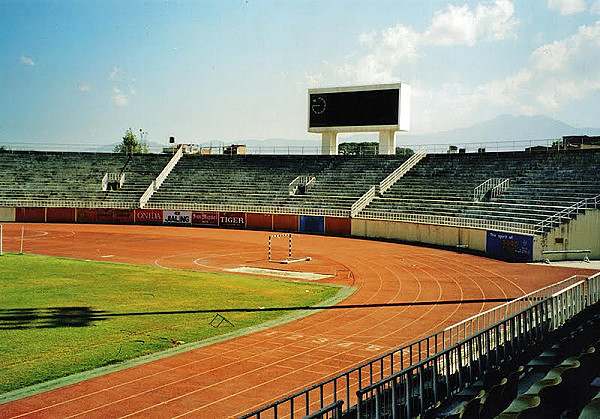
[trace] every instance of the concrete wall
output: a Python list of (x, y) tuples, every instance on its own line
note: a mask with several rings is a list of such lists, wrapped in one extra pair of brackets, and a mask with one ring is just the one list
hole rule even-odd
[(5, 207), (0, 207), (0, 222), (14, 222), (15, 220), (15, 208)]
[(370, 238), (382, 238), (410, 242), (431, 244), (452, 247), (463, 247), (478, 251), (485, 252), (486, 248), (486, 231), (482, 230), (447, 226), (386, 221), (356, 219), (352, 219), (352, 236), (356, 236)]
[(585, 214), (579, 214), (577, 218), (556, 228), (543, 236), (537, 237), (534, 242), (534, 260), (541, 260), (546, 259), (553, 260), (582, 260), (584, 255), (578, 254), (542, 255), (542, 251), (546, 250), (550, 251), (555, 250), (582, 250), (587, 249), (591, 250), (590, 258), (600, 259), (600, 210), (586, 210)]

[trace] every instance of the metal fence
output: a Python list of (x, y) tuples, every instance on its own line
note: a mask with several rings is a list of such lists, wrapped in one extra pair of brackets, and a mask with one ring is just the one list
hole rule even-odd
[[(358, 405), (366, 415), (357, 417), (389, 417), (392, 394), (396, 404), (403, 400), (399, 394), (411, 394), (423, 390), (422, 394), (418, 393), (418, 410), (412, 404), (409, 412), (417, 414), (444, 397), (452, 395), (465, 385), (481, 375), (482, 371), (503, 360), (514, 350), (520, 350), (547, 331), (558, 327), (586, 306), (598, 301), (600, 292), (600, 273), (592, 277), (574, 276), (535, 291), (472, 317), (431, 335), (387, 353), (351, 369), (243, 416), (242, 419), (253, 418), (294, 418), (303, 417), (338, 401), (343, 401), (348, 410)], [(414, 377), (418, 377), (419, 386), (415, 386)], [(412, 417), (403, 415), (394, 417)]]
[(536, 230), (533, 224), (490, 219), (482, 219), (462, 217), (443, 216), (428, 214), (419, 214), (397, 213), (378, 211), (363, 210), (353, 218), (362, 219), (389, 221), (398, 221), (412, 223), (440, 225), (499, 231), (527, 234), (527, 235), (542, 234)]
[[(483, 372), (519, 354), (529, 346), (563, 325), (570, 319), (590, 305), (597, 302), (600, 282), (600, 273), (589, 278), (577, 281), (547, 296), (545, 295), (553, 288), (546, 288), (536, 297), (530, 296), (529, 300), (532, 305), (487, 327), (428, 358), (357, 391), (357, 418), (411, 418), (420, 414), (440, 401), (453, 396), (483, 376)], [(570, 278), (561, 285), (565, 285), (578, 278)]]

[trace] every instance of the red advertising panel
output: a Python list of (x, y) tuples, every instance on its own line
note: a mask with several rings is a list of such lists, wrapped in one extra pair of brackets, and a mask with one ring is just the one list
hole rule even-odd
[(245, 228), (245, 213), (239, 212), (219, 212), (219, 224), (221, 227), (240, 228)]
[(130, 209), (113, 209), (113, 212), (114, 222), (118, 224), (130, 224), (134, 223), (135, 218), (134, 217), (134, 210)]
[(114, 214), (113, 209), (103, 208), (99, 208), (97, 209), (96, 210), (97, 223), (112, 224), (114, 221)]
[(46, 222), (58, 222), (71, 223), (75, 222), (75, 208), (61, 208), (49, 207), (46, 211)]
[(97, 216), (96, 209), (90, 208), (78, 208), (77, 211), (77, 222), (80, 223), (97, 223)]
[(136, 209), (135, 212), (135, 223), (140, 224), (162, 224), (163, 220), (163, 211), (154, 209)]
[(46, 214), (46, 208), (40, 208), (24, 207), (22, 208), (16, 208), (15, 215), (15, 220), (18, 222), (45, 222)]
[(273, 215), (273, 229), (279, 231), (298, 231), (299, 225), (299, 216), (295, 215)]
[(267, 214), (247, 213), (246, 216), (246, 227), (250, 229), (273, 230), (273, 217), (271, 214)]
[(351, 236), (351, 218), (343, 218), (325, 217), (325, 234), (329, 235), (342, 236)]
[(210, 212), (206, 211), (204, 212), (192, 212), (192, 225), (197, 226), (203, 226), (210, 227), (208, 226), (217, 227), (219, 224), (219, 212)]

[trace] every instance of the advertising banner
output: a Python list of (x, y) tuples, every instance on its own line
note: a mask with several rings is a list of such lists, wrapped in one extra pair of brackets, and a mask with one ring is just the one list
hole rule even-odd
[(192, 225), (192, 211), (181, 211), (163, 210), (163, 223), (167, 225)]
[(135, 222), (138, 224), (161, 224), (163, 221), (163, 211), (154, 209), (136, 209), (135, 212)]
[(329, 235), (340, 236), (351, 236), (351, 219), (347, 218), (325, 217), (325, 234)]
[(303, 232), (317, 233), (324, 234), (324, 216), (300, 216), (300, 231)]
[(100, 223), (112, 224), (114, 221), (114, 214), (113, 209), (107, 208), (97, 208), (96, 211), (97, 222)]
[(298, 231), (299, 217), (298, 215), (288, 215), (274, 214), (273, 217), (273, 229), (277, 231), (289, 231), (293, 232)]
[(71, 223), (75, 222), (75, 208), (65, 208), (49, 207), (46, 211), (46, 222), (58, 222)]
[(239, 212), (219, 212), (219, 224), (221, 227), (240, 228), (245, 228), (245, 213)]
[(80, 223), (96, 223), (97, 221), (97, 216), (96, 209), (92, 208), (77, 208), (77, 222)]
[(513, 262), (529, 262), (533, 260), (533, 237), (519, 234), (491, 231), (487, 231), (486, 244), (486, 252), (496, 258)]
[(130, 224), (134, 223), (134, 210), (130, 209), (114, 209), (113, 212), (114, 222), (118, 224)]
[(271, 230), (273, 229), (273, 218), (272, 214), (250, 213), (246, 213), (246, 227), (250, 229)]
[(46, 222), (46, 208), (41, 207), (22, 207), (20, 208), (16, 208), (15, 213), (15, 217), (17, 222)]
[(218, 227), (219, 223), (219, 212), (201, 211), (194, 211), (192, 214), (192, 225), (197, 226), (214, 227)]

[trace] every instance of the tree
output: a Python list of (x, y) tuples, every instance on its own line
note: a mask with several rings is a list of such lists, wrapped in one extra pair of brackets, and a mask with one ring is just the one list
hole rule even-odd
[(143, 137), (148, 134), (141, 129), (139, 131), (139, 136), (136, 136), (133, 132), (131, 128), (128, 128), (125, 134), (122, 139), (122, 143), (115, 146), (114, 151), (116, 153), (132, 154), (137, 153), (148, 153), (148, 144)]
[(361, 156), (368, 155), (376, 155), (378, 151), (378, 143), (376, 142), (346, 143), (348, 142), (339, 144), (338, 151), (339, 155), (357, 155)]

